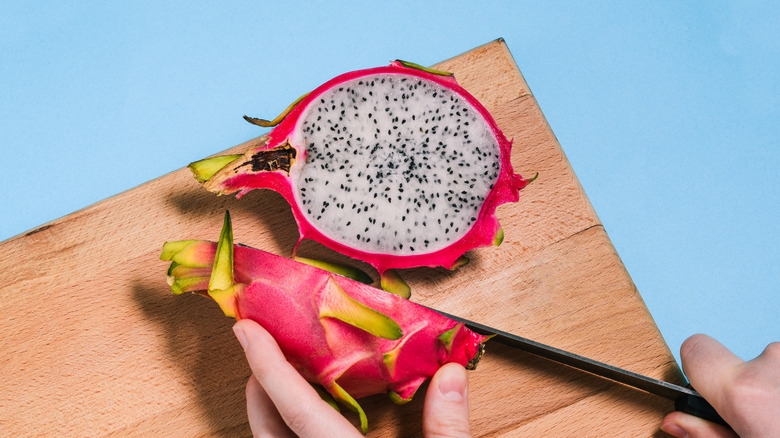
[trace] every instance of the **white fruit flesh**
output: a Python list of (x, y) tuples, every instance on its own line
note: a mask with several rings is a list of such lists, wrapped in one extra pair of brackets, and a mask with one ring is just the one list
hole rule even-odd
[(304, 109), (290, 142), (304, 147), (308, 156), (291, 170), (291, 182), (303, 215), (327, 237), (363, 252), (405, 255), (426, 254), (445, 248), (465, 235), (477, 220), (483, 203), (498, 179), (501, 165), (500, 148), (488, 123), (470, 103), (442, 85), (422, 78), (399, 74), (385, 73), (346, 81), (320, 95)]

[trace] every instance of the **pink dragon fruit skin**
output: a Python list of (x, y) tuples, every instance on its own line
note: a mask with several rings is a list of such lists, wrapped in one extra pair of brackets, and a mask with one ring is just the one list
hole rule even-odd
[[(358, 413), (364, 434), (367, 427), (366, 415), (354, 399), (386, 392), (398, 403), (410, 400), (420, 385), (446, 363), (453, 362), (472, 368), (481, 355), (486, 337), (472, 332), (460, 324), (436, 312), (395, 295), (327, 271), (249, 247), (233, 244), (229, 215), (226, 215), (225, 224), (219, 243), (200, 241), (166, 242), (161, 259), (173, 261), (167, 275), (175, 293), (199, 292), (214, 298), (226, 314), (240, 319), (249, 318), (259, 323), (274, 337), (288, 360), (308, 381), (321, 385), (333, 397)], [(211, 273), (203, 266), (213, 266)]]
[[(495, 214), (498, 205), (519, 200), (518, 190), (524, 187), (529, 181), (514, 173), (510, 160), (511, 142), (507, 140), (486, 109), (470, 94), (458, 84), (453, 77), (407, 67), (397, 60), (388, 66), (346, 73), (325, 83), (301, 99), (279, 124), (267, 136), (267, 141), (264, 145), (246, 152), (243, 156), (219, 157), (219, 164), (214, 163), (214, 158), (194, 163), (190, 166), (207, 189), (221, 194), (237, 192), (239, 197), (254, 189), (265, 188), (276, 190), (287, 200), (290, 205), (300, 233), (294, 252), (303, 239), (312, 239), (336, 251), (371, 264), (381, 274), (390, 269), (424, 266), (453, 268), (461, 262), (460, 258), (465, 252), (478, 247), (499, 243), (504, 237)], [(317, 110), (330, 110), (325, 98), (346, 86), (354, 86), (358, 80), (365, 78), (367, 83), (371, 79), (395, 77), (424, 81), (434, 88), (439, 87), (463, 108), (479, 114), (468, 120), (451, 114), (451, 125), (438, 130), (453, 132), (456, 128), (460, 129), (463, 122), (484, 125), (488, 145), (472, 143), (470, 139), (460, 146), (453, 146), (446, 157), (466, 153), (467, 157), (458, 163), (459, 167), (442, 164), (432, 170), (416, 168), (408, 163), (410, 157), (415, 162), (410, 150), (417, 150), (417, 162), (436, 158), (432, 141), (428, 144), (429, 137), (423, 136), (416, 144), (413, 138), (417, 133), (415, 124), (414, 132), (409, 131), (407, 136), (411, 139), (398, 149), (390, 150), (391, 128), (387, 129), (387, 135), (380, 149), (389, 156), (405, 157), (405, 161), (394, 164), (381, 162), (371, 164), (374, 179), (369, 178), (368, 184), (377, 186), (373, 196), (384, 191), (395, 195), (414, 208), (415, 201), (420, 210), (424, 210), (436, 202), (444, 202), (445, 196), (451, 203), (453, 198), (462, 202), (448, 209), (440, 207), (435, 211), (415, 216), (414, 225), (405, 226), (397, 225), (402, 234), (409, 233), (407, 240), (397, 242), (400, 249), (385, 249), (378, 247), (380, 238), (380, 223), (388, 216), (388, 223), (398, 224), (408, 216), (401, 212), (391, 212), (395, 204), (390, 203), (367, 206), (363, 214), (374, 218), (367, 223), (354, 226), (350, 233), (357, 234), (354, 238), (344, 239), (335, 228), (345, 227), (356, 219), (354, 203), (350, 212), (349, 205), (353, 199), (348, 191), (354, 187), (345, 187), (340, 175), (328, 178), (317, 186), (318, 190), (323, 190), (329, 179), (342, 181), (339, 187), (326, 194), (334, 199), (320, 202), (314, 212), (306, 213), (303, 205), (305, 201), (301, 182), (302, 168), (310, 158), (308, 140), (304, 125), (310, 122), (305, 120)], [(466, 177), (456, 182), (462, 185), (448, 193), (444, 192), (444, 183), (436, 172), (443, 172), (452, 168), (461, 169), (483, 159), (473, 151), (481, 148), (486, 149), (495, 148), (495, 154), (483, 154), (490, 159), (495, 159), (494, 167), (500, 167), (490, 181), (484, 183), (486, 192), (473, 201), (467, 200), (475, 184), (469, 184)], [(358, 148), (371, 148), (373, 143), (360, 135), (370, 123), (364, 112), (383, 112), (382, 108), (364, 109), (356, 104), (354, 117), (343, 117), (361, 121), (349, 129), (358, 136), (350, 145), (359, 141), (364, 142)], [(329, 227), (315, 223), (314, 218), (322, 205), (322, 211), (337, 206), (343, 209)], [(439, 192), (422, 195), (417, 199), (425, 201), (424, 204), (403, 194), (404, 185), (414, 184), (414, 190), (432, 191), (435, 187)], [(458, 228), (458, 237), (437, 246), (429, 242), (440, 238), (434, 233), (450, 232), (450, 228)], [(380, 181), (381, 177), (389, 174), (384, 164), (392, 167), (396, 174), (400, 174), (402, 165), (406, 180)], [(475, 137), (474, 132), (462, 133), (460, 138), (454, 137), (459, 133), (454, 131), (454, 136), (446, 135), (443, 142), (457, 142), (470, 134)], [(330, 166), (339, 169), (345, 161), (350, 161), (343, 155)], [(437, 131), (438, 126), (423, 125), (419, 127), (420, 132)], [(432, 250), (420, 249), (423, 240), (436, 247)], [(464, 215), (462, 226), (451, 218)], [(362, 243), (373, 238), (377, 248), (373, 247)], [(451, 105), (436, 101), (436, 105), (446, 108)], [(206, 172), (198, 171), (204, 167), (215, 167)], [(391, 239), (382, 234), (381, 238), (385, 243)], [(409, 109), (401, 104), (394, 111), (401, 112), (400, 108)], [(268, 152), (273, 152), (273, 157), (263, 157)], [(421, 116), (415, 119), (417, 123), (423, 123)], [(363, 164), (361, 160), (360, 169), (353, 170), (359, 174)], [(475, 155), (473, 159), (467, 158), (470, 153)], [(400, 123), (396, 123), (391, 129), (396, 129)], [(386, 135), (383, 127), (380, 135)], [(372, 200), (368, 196), (366, 205)], [(333, 105), (332, 111), (339, 110)], [(443, 243), (446, 236), (441, 235)], [(402, 96), (409, 95), (408, 90)], [(490, 168), (486, 162), (485, 169)], [(397, 116), (393, 121), (398, 122)]]

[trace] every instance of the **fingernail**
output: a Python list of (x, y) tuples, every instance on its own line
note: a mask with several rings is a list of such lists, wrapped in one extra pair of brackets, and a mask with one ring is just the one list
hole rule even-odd
[(444, 369), (438, 380), (438, 389), (440, 393), (445, 400), (456, 402), (462, 401), (465, 397), (466, 385), (466, 381), (465, 370), (452, 366)]
[(670, 435), (676, 438), (686, 438), (688, 435), (686, 431), (682, 427), (675, 423), (665, 423), (661, 425), (661, 430)]
[(245, 351), (247, 349), (248, 341), (244, 328), (234, 324), (233, 329), (234, 333), (240, 344)]

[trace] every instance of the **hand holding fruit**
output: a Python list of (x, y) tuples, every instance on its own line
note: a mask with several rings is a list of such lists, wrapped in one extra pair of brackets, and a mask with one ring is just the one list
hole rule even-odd
[[(254, 436), (286, 436), (317, 437), (321, 436), (360, 437), (360, 432), (332, 407), (323, 401), (311, 385), (287, 362), (273, 338), (258, 324), (250, 320), (242, 320), (235, 324), (234, 330), (245, 352), (253, 374), (247, 385), (246, 393), (248, 418)], [(423, 416), (423, 429), (426, 437), (469, 437), (466, 370), (458, 364), (446, 364), (435, 374), (426, 394)]]

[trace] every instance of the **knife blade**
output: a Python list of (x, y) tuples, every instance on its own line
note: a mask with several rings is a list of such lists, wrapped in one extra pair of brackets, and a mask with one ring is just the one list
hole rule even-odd
[(712, 406), (697, 392), (689, 386), (682, 386), (643, 375), (554, 347), (547, 345), (479, 323), (434, 309), (432, 309), (447, 317), (462, 323), (471, 330), (482, 335), (493, 335), (493, 340), (506, 345), (564, 365), (641, 390), (674, 401), (675, 410), (683, 412), (729, 427)]

